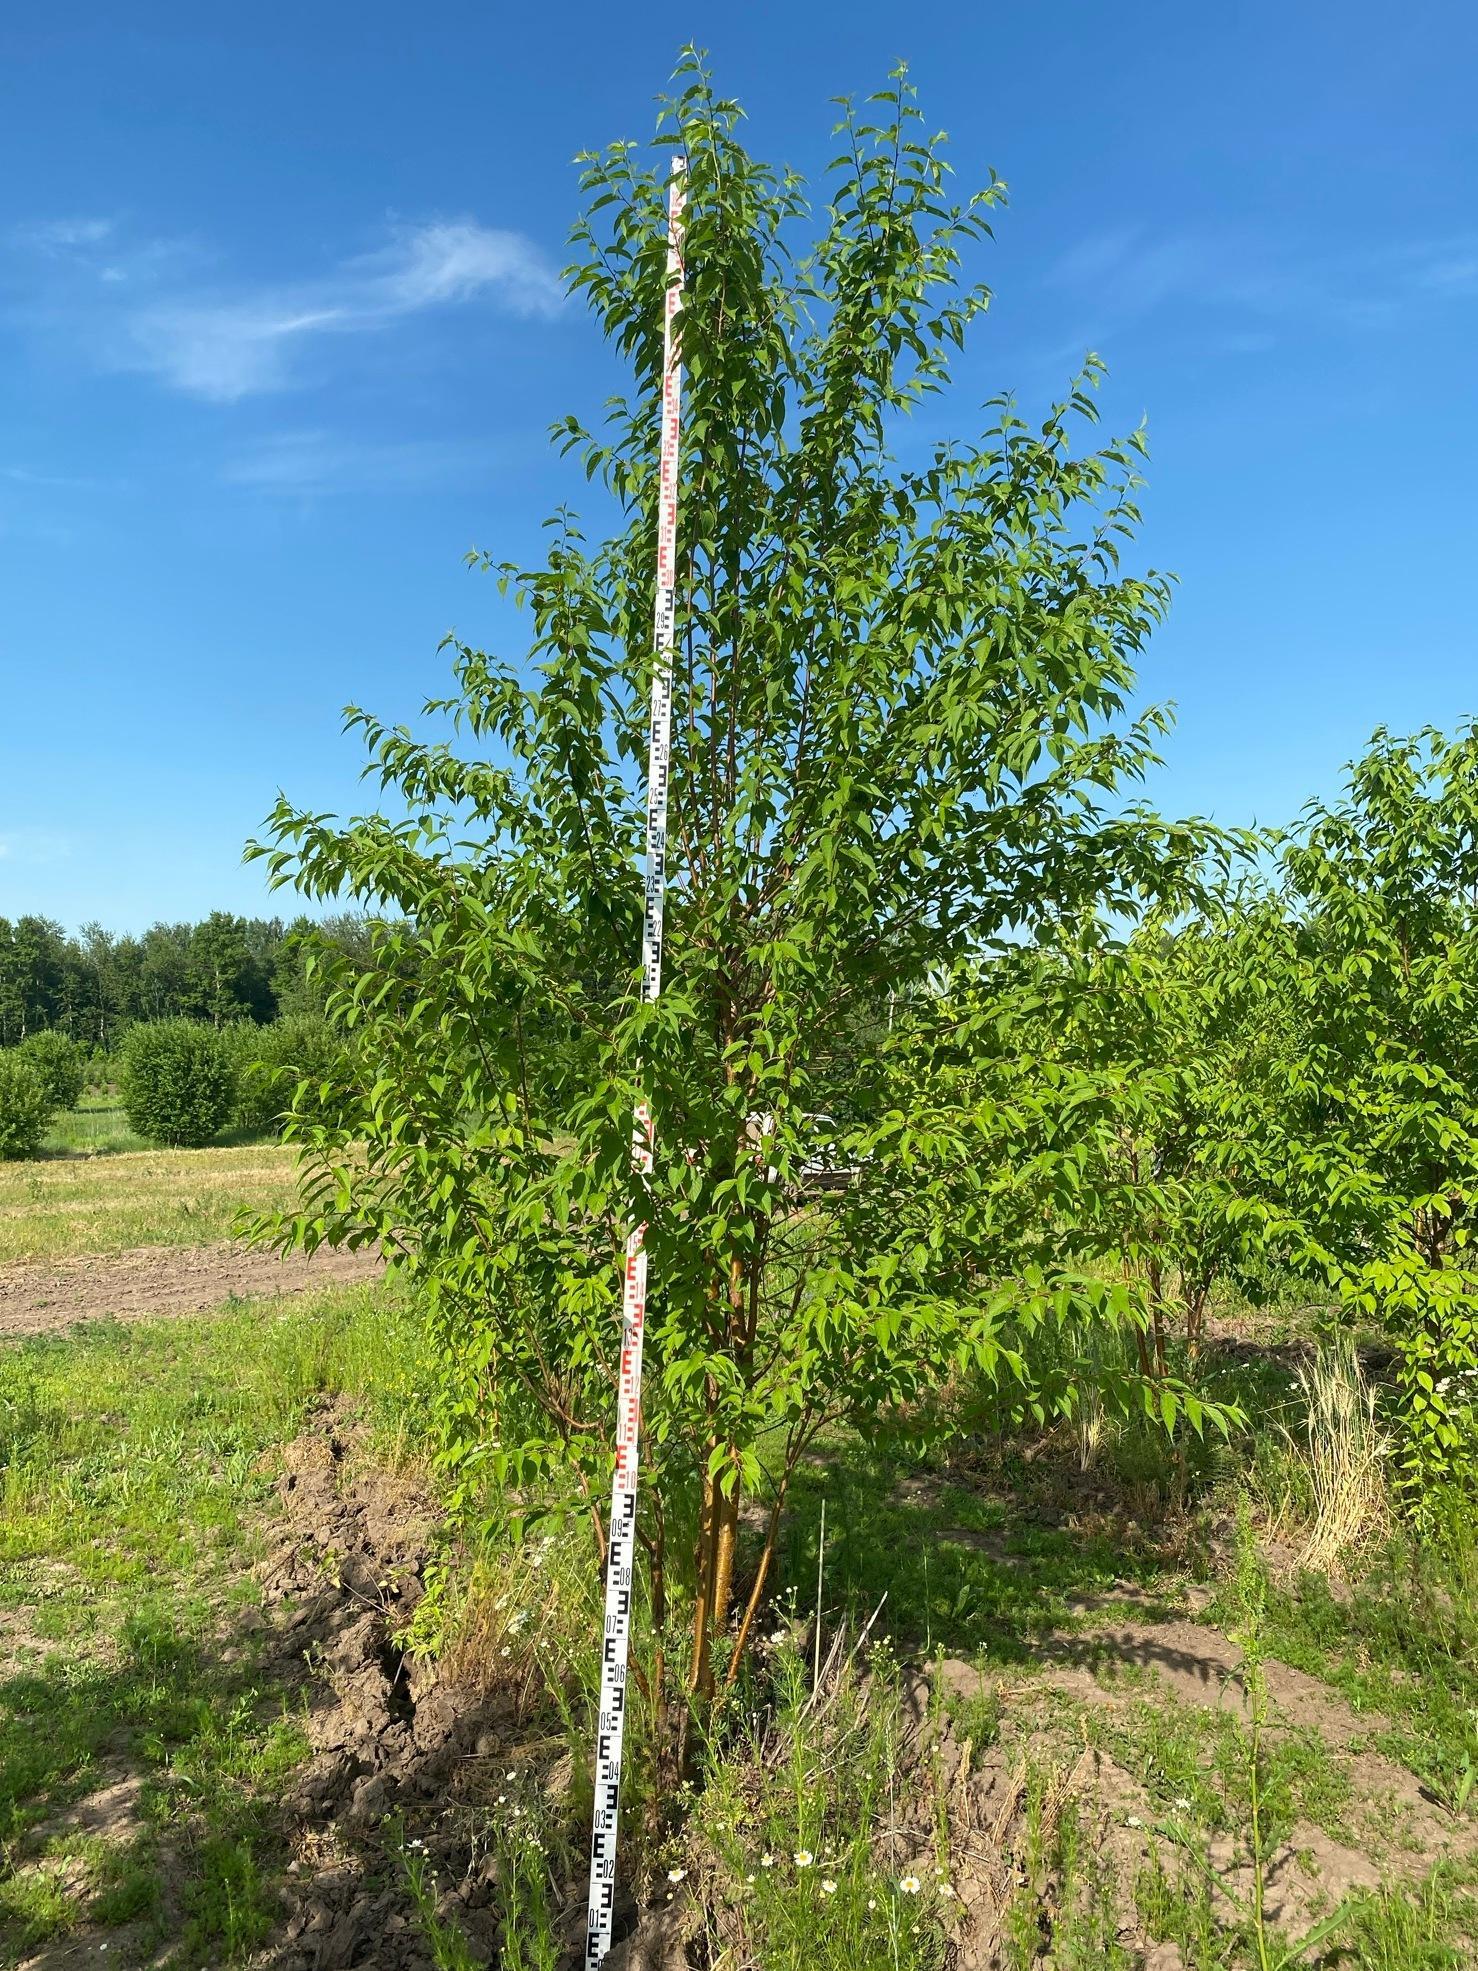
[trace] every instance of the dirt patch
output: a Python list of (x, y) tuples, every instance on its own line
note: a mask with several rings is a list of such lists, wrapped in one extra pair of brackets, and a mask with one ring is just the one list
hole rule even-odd
[[(498, 1892), (497, 1831), (513, 1815), (560, 1811), (570, 1783), (569, 1757), (509, 1687), (478, 1689), (449, 1684), (435, 1665), (406, 1659), (395, 1643), (424, 1594), (425, 1566), (439, 1514), (415, 1485), (355, 1456), (355, 1437), (330, 1409), (289, 1448), (280, 1490), (284, 1511), (278, 1543), (261, 1572), (282, 1660), (310, 1670), (308, 1725), (312, 1756), (294, 1776), (280, 1808), (292, 1850), (284, 1919), (272, 1944), (250, 1960), (255, 1971), (431, 1971), (432, 1955), (406, 1884), (406, 1855), (424, 1870), (438, 1917), (462, 1931), (477, 1962), (495, 1961), (503, 1913)], [(575, 1962), (585, 1909), (572, 1879), (565, 1912)]]
[[(1057, 1694), (1065, 1689), (1078, 1698), (1089, 1673), (1071, 1667), (1038, 1686), (1046, 1702), (1041, 1726), (985, 1748), (973, 1748), (939, 1696), (970, 1698), (992, 1690), (992, 1679), (968, 1663), (946, 1659), (915, 1675), (906, 1693), (918, 1736), (906, 1754), (911, 1762), (926, 1761), (949, 1807), (951, 1875), (961, 1911), (953, 1942), (958, 1971), (998, 1971), (1019, 1960), (1006, 1940), (1007, 1911), (1030, 1895), (1047, 1963), (1066, 1885), (1039, 1858), (1051, 1849), (1053, 1830), (1071, 1814), (1081, 1895), (1085, 1878), (1111, 1901), (1111, 1931), (1144, 1971), (1184, 1971), (1178, 1950), (1147, 1935), (1136, 1905), (1133, 1886), (1146, 1869), (1160, 1868), (1172, 1882), (1214, 1881), (1213, 1902), (1225, 1921), (1247, 1908), (1253, 1880), (1246, 1844), (1220, 1835), (1199, 1848), (1193, 1864), (1169, 1833), (1165, 1814), (1138, 1779), (1104, 1751), (1070, 1748), (1063, 1739)], [(1300, 1821), (1270, 1858), (1264, 1883), (1269, 1921), (1296, 1935), (1350, 1892), (1376, 1887), (1383, 1875), (1369, 1856)], [(1117, 1701), (1100, 1687), (1097, 1702)]]
[(371, 1280), (381, 1275), (384, 1265), (375, 1252), (322, 1249), (310, 1258), (298, 1254), (284, 1257), (231, 1242), (194, 1249), (143, 1247), (114, 1255), (0, 1267), (0, 1339), (59, 1332), (90, 1319), (109, 1318), (132, 1321), (199, 1313), (235, 1299), (282, 1296), (332, 1284)]
[[(1412, 1772), (1370, 1747), (1371, 1737), (1387, 1727), (1388, 1720), (1373, 1712), (1356, 1713), (1336, 1690), (1313, 1676), (1269, 1658), (1264, 1666), (1273, 1730), (1309, 1733), (1342, 1758), (1352, 1782), (1357, 1814), (1383, 1848), (1393, 1834), (1404, 1848), (1425, 1861), (1444, 1851), (1472, 1852), (1478, 1842), (1468, 1825), (1439, 1810)], [(1241, 1676), (1242, 1655), (1236, 1644), (1214, 1627), (1188, 1620), (1153, 1622), (1128, 1620), (1048, 1639), (1041, 1652), (1052, 1665), (1052, 1686), (1091, 1706), (1123, 1701), (1112, 1680), (1118, 1666), (1151, 1674), (1156, 1685), (1183, 1706), (1230, 1710), (1245, 1720), (1249, 1700)], [(1307, 1846), (1319, 1845), (1311, 1833)]]

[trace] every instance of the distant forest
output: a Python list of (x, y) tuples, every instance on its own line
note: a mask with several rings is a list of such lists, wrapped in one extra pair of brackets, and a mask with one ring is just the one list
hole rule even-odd
[(299, 934), (310, 927), (325, 930), (352, 951), (368, 942), (368, 921), (347, 914), (313, 926), (306, 917), (293, 920), (248, 918), (217, 911), (196, 923), (156, 924), (140, 936), (114, 934), (93, 923), (74, 936), (39, 915), (0, 920), (0, 1045), (11, 1045), (40, 1030), (60, 1030), (88, 1046), (107, 1050), (133, 1022), (183, 1015), (220, 1025), (247, 1020), (264, 1023), (286, 1014), (321, 1010), (321, 997), (307, 976)]

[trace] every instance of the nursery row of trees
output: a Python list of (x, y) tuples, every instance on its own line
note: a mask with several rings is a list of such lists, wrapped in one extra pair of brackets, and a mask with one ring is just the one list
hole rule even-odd
[[(1171, 1434), (1228, 1427), (1202, 1345), (1218, 1281), (1255, 1291), (1273, 1275), (1394, 1344), (1411, 1492), (1472, 1470), (1478, 1094), (1478, 735), (1378, 737), (1341, 799), (1271, 843), (1163, 819), (1134, 798), (1166, 719), (1128, 714), (1136, 657), (1167, 604), (1164, 581), (1126, 572), (1140, 440), (1096, 442), (1092, 365), (1039, 424), (1002, 399), (979, 439), (888, 448), (899, 419), (935, 398), (989, 294), (962, 276), (1003, 194), (996, 182), (962, 203), (901, 79), (845, 122), (817, 238), (803, 244), (803, 187), (743, 149), (736, 110), (692, 63), (649, 162), (629, 143), (589, 158), (570, 281), (635, 374), (600, 435), (570, 420), (556, 434), (623, 516), (612, 537), (592, 547), (562, 510), (539, 566), (495, 570), (527, 611), (532, 646), (515, 664), (458, 646), (450, 744), (349, 714), (402, 818), (337, 819), (279, 804), (262, 854), (274, 880), (377, 918), (355, 954), (313, 935), (328, 1015), (347, 1041), (337, 1093), (294, 1124), (308, 1159), (304, 1209), (262, 1228), (283, 1242), (379, 1242), (418, 1281), (442, 1342), (448, 1458), (477, 1496), (584, 1513), (603, 1545), (624, 1236), (640, 1220), (651, 1252), (641, 1525), (654, 1642), (639, 1674), (659, 1712), (676, 1689), (701, 1706), (744, 1654), (793, 1472), (827, 1429), (945, 1431), (957, 1390), (984, 1391), (996, 1422), (1042, 1425), (1091, 1403), (1148, 1412)], [(687, 157), (682, 332), (686, 377), (665, 993), (645, 1007), (637, 980), (668, 158)], [(638, 1179), (629, 1150), (634, 1102), (656, 1117), (655, 1169)], [(848, 1185), (817, 1198), (806, 1181), (823, 1139)], [(744, 1546), (741, 1507), (757, 1497), (766, 1532)]]
[[(133, 1022), (185, 1017), (220, 1025), (247, 1020), (264, 1023), (282, 1016), (321, 1010), (305, 974), (298, 938), (308, 920), (254, 919), (215, 911), (197, 923), (156, 924), (140, 936), (114, 934), (94, 922), (73, 937), (50, 919), (32, 915), (0, 920), (0, 1047), (12, 1045), (40, 1031), (60, 1032), (92, 1049), (108, 1052)], [(339, 915), (321, 927), (352, 951), (363, 944), (363, 927), (353, 916)]]
[(151, 1145), (195, 1148), (210, 1144), (227, 1129), (256, 1137), (280, 1131), (298, 1083), (320, 1079), (332, 1066), (342, 1075), (345, 1066), (336, 1060), (345, 1045), (319, 1015), (303, 1012), (260, 1026), (245, 1020), (222, 1026), (181, 1018), (136, 1023), (128, 1027), (115, 1054), (101, 1057), (57, 1029), (40, 1029), (0, 1053), (0, 1158), (33, 1158), (56, 1116), (77, 1106), (88, 1084), (117, 1087), (129, 1127)]

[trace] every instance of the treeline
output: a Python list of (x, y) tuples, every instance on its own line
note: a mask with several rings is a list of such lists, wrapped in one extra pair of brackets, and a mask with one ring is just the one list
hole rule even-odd
[(113, 933), (92, 922), (74, 937), (56, 922), (40, 916), (0, 917), (0, 1046), (12, 1046), (39, 1032), (59, 1032), (91, 1049), (110, 1053), (128, 1027), (140, 1022), (184, 1018), (220, 1027), (247, 1021), (263, 1025), (283, 1017), (322, 1012), (322, 991), (308, 971), (302, 935), (311, 929), (323, 933), (350, 955), (367, 950), (367, 922), (348, 913), (314, 924), (311, 919), (249, 918), (217, 910), (198, 922), (157, 923), (140, 936)]

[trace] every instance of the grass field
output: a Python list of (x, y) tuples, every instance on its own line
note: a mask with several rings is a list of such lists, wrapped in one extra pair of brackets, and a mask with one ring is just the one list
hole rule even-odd
[[(114, 1091), (87, 1090), (76, 1108), (57, 1115), (42, 1142), (42, 1151), (50, 1155), (93, 1156), (141, 1150), (151, 1146), (131, 1129), (121, 1100)], [(223, 1130), (212, 1147), (239, 1147), (274, 1140), (239, 1130)]]
[(105, 1155), (50, 1156), (0, 1164), (0, 1263), (113, 1253), (141, 1246), (199, 1246), (229, 1237), (240, 1207), (267, 1208), (289, 1204), (294, 1194), (295, 1151), (278, 1143), (255, 1143), (246, 1146), (197, 1150), (121, 1150)]
[(93, 1331), (79, 1338), (12, 1345), (0, 1353), (0, 1616), (7, 1660), (0, 1681), (0, 1961), (9, 1964), (85, 1920), (130, 1940), (116, 1962), (168, 1948), (169, 1961), (205, 1965), (235, 1961), (265, 1937), (284, 1852), (270, 1795), (306, 1753), (299, 1694), (266, 1655), (249, 1615), (261, 1598), (250, 1578), (274, 1474), (271, 1449), (296, 1429), (308, 1404), (325, 1392), (377, 1392), (366, 1413), (386, 1420), (402, 1398), (401, 1364), (414, 1349), (390, 1300), (368, 1290), (240, 1309), (200, 1322)]
[[(1461, 1971), (1472, 1962), (1478, 1844), (1464, 1789), (1463, 1719), (1478, 1703), (1470, 1537), (1416, 1591), (1400, 1545), (1382, 1544), (1342, 1595), (1343, 1631), (1314, 1582), (1287, 1580), (1256, 1619), (1311, 1679), (1261, 1755), (1215, 1678), (1179, 1692), (1157, 1680), (1248, 1625), (1246, 1591), (1223, 1571), (1217, 1609), (1201, 1579), (1216, 1568), (1180, 1525), (1067, 1524), (1072, 1467), (1019, 1469), (988, 1458), (931, 1470), (838, 1440), (799, 1487), (761, 1705), (745, 1695), (684, 1796), (646, 1835), (640, 1717), (631, 1744), (629, 1850), (650, 1909), (682, 1892), (714, 1965), (782, 1971), (942, 1971), (966, 1896), (998, 1912), (996, 1943), (967, 1965), (1058, 1971), (1234, 1971), (1259, 1964), (1246, 1919), (1215, 1883), (1240, 1881), (1253, 1771), (1308, 1909), (1342, 1869), (1355, 1875), (1332, 1965), (1348, 1971)], [(536, 1782), (586, 1765), (599, 1593), (583, 1527), (513, 1546), (491, 1527), (471, 1547), (435, 1549), (443, 1583), (419, 1635), (486, 1690), (502, 1737), (465, 1767), (486, 1774), (486, 1799), (414, 1786), (417, 1819), (303, 1830), (281, 1807), (308, 1766), (328, 1668), (272, 1649), (254, 1566), (280, 1517), (273, 1493), (285, 1445), (330, 1396), (340, 1439), (358, 1416), (357, 1466), (425, 1469), (419, 1325), (407, 1301), (380, 1287), (232, 1308), (214, 1316), (13, 1344), (0, 1350), (0, 1620), (9, 1665), (0, 1675), (0, 1962), (74, 1945), (87, 1960), (199, 1967), (260, 1961), (306, 1871), (363, 1870), (367, 1896), (393, 1895), (441, 1971), (492, 1961), (560, 1971), (559, 1902), (578, 1891), (588, 1794)], [(820, 1573), (828, 1645), (889, 1592), (865, 1678), (844, 1670), (816, 1704), (809, 1613)], [(529, 1950), (499, 1959), (463, 1931), (478, 1911), (436, 1884), (485, 1881), (490, 1856)], [(921, 1671), (931, 1680), (922, 1741), (917, 1706)]]
[[(1296, 1369), (1314, 1343), (1293, 1308), (1254, 1324), (1204, 1366), (1219, 1392), (1259, 1421), (1233, 1443), (1192, 1445), (1173, 1471), (1162, 1439), (1141, 1426), (1113, 1425), (1088, 1450), (1069, 1432), (997, 1435), (967, 1420), (930, 1463), (890, 1438), (827, 1440), (793, 1484), (763, 1643), (679, 1794), (648, 1755), (643, 1704), (630, 1710), (625, 1862), (649, 1924), (679, 1923), (685, 1950), (717, 1971), (944, 1971), (1263, 1971), (1305, 1963), (1352, 1971), (1464, 1971), (1478, 1962), (1478, 1535), (1462, 1516), (1416, 1543), (1378, 1497), (1347, 1525), (1314, 1480), (1317, 1422)], [(438, 1525), (420, 1322), (403, 1292), (381, 1284), (0, 1344), (0, 1965), (100, 1961), (196, 1968), (278, 1961), (282, 1928), (324, 1877), (341, 1899), (322, 1934), (330, 1961), (390, 1907), (440, 1971), (562, 1971), (583, 1880), (601, 1587), (581, 1517), (527, 1540), (471, 1482), (468, 1516)], [(111, 1255), (136, 1246), (191, 1248), (228, 1237), (239, 1209), (291, 1200), (295, 1152), (273, 1143), (170, 1152), (130, 1147), (115, 1103), (100, 1100), (64, 1119), (43, 1157), (0, 1167), (0, 1263)], [(381, 1521), (330, 1516), (313, 1531), (276, 1485), (307, 1445), (337, 1501), (347, 1473), (390, 1501)], [(383, 1721), (371, 1732), (398, 1804), (373, 1811), (333, 1778), (335, 1704), (361, 1733), (371, 1686)], [(301, 1642), (297, 1598), (328, 1583), (360, 1642)], [(393, 1664), (407, 1646), (439, 1694), (406, 1734)], [(1300, 1558), (1320, 1525), (1349, 1532), (1329, 1574)], [(401, 1630), (389, 1618), (396, 1567), (428, 1586)], [(1298, 1939), (1338, 1908), (1324, 1955)], [(1271, 1895), (1266, 1922), (1249, 1916), (1252, 1881)], [(276, 1573), (284, 1543), (299, 1571), (287, 1590)], [(1255, 1802), (1265, 1851), (1248, 1846)]]

